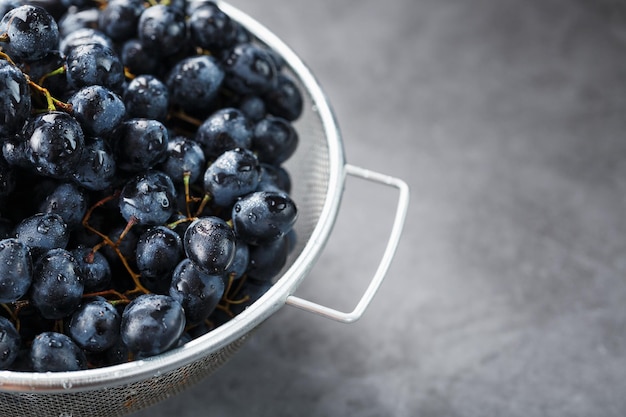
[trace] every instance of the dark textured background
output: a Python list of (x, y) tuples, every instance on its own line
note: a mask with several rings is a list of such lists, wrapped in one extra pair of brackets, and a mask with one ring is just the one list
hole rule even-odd
[[(626, 12), (624, 2), (571, 0), (422, 0), (266, 1), (238, 0), (232, 2), (280, 35), (302, 58), (318, 77), (336, 112), (350, 163), (405, 179), (411, 186), (412, 200), (403, 238), (386, 280), (365, 316), (353, 325), (341, 325), (287, 306), (271, 317), (233, 359), (197, 387), (133, 417), (191, 416), (396, 416), (400, 417), (457, 416), (625, 416), (626, 410)], [(338, 307), (350, 307), (372, 274), (389, 229), (395, 195), (384, 188), (349, 180), (337, 226), (322, 258), (297, 294)]]

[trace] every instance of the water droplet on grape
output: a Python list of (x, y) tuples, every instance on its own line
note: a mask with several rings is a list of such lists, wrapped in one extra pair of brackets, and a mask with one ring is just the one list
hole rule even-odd
[(47, 234), (50, 230), (50, 226), (47, 222), (43, 221), (37, 225), (37, 232), (41, 233), (42, 234)]
[(63, 343), (61, 341), (57, 340), (50, 340), (48, 344), (49, 347), (54, 348), (61, 348), (63, 347)]

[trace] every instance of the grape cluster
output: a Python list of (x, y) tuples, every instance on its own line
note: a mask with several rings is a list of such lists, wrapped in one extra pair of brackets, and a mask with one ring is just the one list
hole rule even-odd
[(283, 165), (294, 153), (300, 139), (292, 123), (303, 113), (302, 95), (279, 55), (256, 41), (248, 31), (209, 0), (163, 0), (48, 0), (32, 3), (25, 0), (0, 1), (0, 249), (0, 369), (41, 372), (78, 370), (115, 364), (162, 353), (210, 331), (237, 315), (269, 289), (294, 245), (297, 208), (290, 195), (291, 179)]

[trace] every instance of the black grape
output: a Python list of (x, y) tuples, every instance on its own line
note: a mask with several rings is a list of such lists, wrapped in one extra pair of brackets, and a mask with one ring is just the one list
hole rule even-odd
[(233, 261), (235, 254), (235, 245), (236, 237), (231, 227), (223, 220), (214, 216), (198, 218), (190, 224), (185, 233), (183, 241), (184, 249), (187, 256), (200, 270), (208, 274), (215, 275), (223, 274)]
[(297, 207), (287, 193), (272, 191), (257, 191), (241, 198), (234, 205), (232, 211), (233, 226), (238, 237), (251, 244), (257, 244), (279, 239), (291, 229), (297, 219)]
[(184, 311), (180, 303), (169, 296), (156, 294), (145, 294), (137, 297), (123, 310), (120, 331), (121, 339), (130, 351), (140, 357), (148, 357), (164, 352), (174, 345), (182, 334), (186, 323)]
[(261, 169), (258, 159), (252, 151), (240, 148), (236, 148), (222, 153), (207, 169), (204, 175), (204, 188), (207, 193), (211, 195), (214, 204), (224, 207), (229, 207), (240, 197), (256, 190), (260, 179)]
[(181, 304), (184, 310), (187, 324), (192, 325), (197, 324), (208, 318), (210, 314), (214, 311), (223, 295), (225, 290), (224, 279), (222, 275), (210, 275), (200, 271), (188, 258), (183, 260), (178, 264), (173, 272), (169, 295)]
[(18, 356), (21, 344), (21, 337), (14, 325), (11, 321), (4, 317), (0, 316), (0, 369), (4, 370), (9, 369)]
[(80, 268), (74, 256), (68, 251), (64, 249), (52, 249), (44, 254), (35, 265), (30, 297), (34, 306), (45, 319), (60, 319), (70, 315), (80, 305), (84, 289), (83, 281)]
[(14, 238), (7, 238), (0, 241), (0, 303), (7, 303), (16, 301), (25, 295), (29, 289), (32, 282), (33, 267), (30, 250), (28, 246)]
[(23, 130), (22, 135), (25, 141), (24, 145), (24, 152), (28, 161), (37, 173), (58, 179), (69, 179), (80, 160), (85, 141), (82, 129), (78, 121), (68, 114), (60, 111), (52, 111), (35, 116), (27, 122)]
[(102, 297), (97, 297), (83, 303), (71, 316), (68, 326), (69, 335), (80, 348), (90, 352), (102, 352), (114, 346), (119, 340), (121, 317), (115, 307)]
[(30, 5), (22, 5), (7, 12), (0, 22), (0, 34), (6, 34), (6, 40), (0, 38), (0, 44), (5, 52), (13, 59), (17, 61), (35, 61), (43, 57), (53, 50), (57, 48), (59, 39), (58, 25), (51, 14), (41, 7)]
[(68, 99), (68, 103), (72, 105), (73, 111), (73, 116), (79, 121), (84, 133), (90, 136), (105, 136), (111, 133), (124, 119), (126, 115), (126, 110), (123, 102), (119, 96), (109, 89), (99, 85), (93, 85), (84, 87), (77, 91)]
[(53, 332), (45, 332), (38, 335), (34, 339), (30, 349), (30, 360), (33, 370), (37, 372), (52, 372), (73, 371), (87, 369), (87, 361), (85, 353), (74, 343), (70, 337), (64, 334)]
[(61, 216), (55, 213), (39, 213), (22, 220), (14, 229), (14, 236), (20, 242), (28, 246), (31, 250), (32, 255), (36, 258), (51, 249), (60, 248), (64, 249), (69, 241), (69, 232), (66, 225)]
[(176, 203), (176, 191), (170, 177), (163, 173), (158, 171), (149, 171), (140, 174), (128, 182), (122, 190), (119, 203), (120, 211), (123, 217), (129, 222), (133, 217), (139, 224), (146, 225), (155, 225), (162, 224), (169, 219), (174, 212)]
[(16, 67), (4, 60), (0, 60), (0, 136), (4, 137), (10, 134), (17, 132), (30, 115), (31, 107), (31, 99), (28, 84), (26, 78), (22, 72)]

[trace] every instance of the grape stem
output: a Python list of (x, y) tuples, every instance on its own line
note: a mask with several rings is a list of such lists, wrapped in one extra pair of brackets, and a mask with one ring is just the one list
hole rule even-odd
[[(5, 53), (1, 51), (0, 52), (0, 58), (4, 59), (5, 60), (11, 64), (11, 65), (16, 66), (12, 59)], [(0, 37), (2, 36), (1, 34)]]
[(131, 301), (126, 295), (117, 291), (113, 289), (109, 289), (101, 291), (83, 294), (83, 299), (87, 298), (100, 296), (103, 297), (112, 296), (117, 297), (113, 300), (107, 299), (110, 304), (114, 306), (120, 304), (126, 304)]
[(143, 293), (147, 294), (151, 292), (143, 286), (140, 281), (140, 274), (134, 272), (128, 262), (128, 261), (119, 248), (119, 245), (130, 229), (136, 222), (137, 220), (133, 217), (129, 220), (124, 230), (116, 242), (114, 242), (105, 234), (96, 229), (89, 224), (89, 220), (95, 209), (118, 197), (121, 192), (117, 191), (112, 195), (108, 196), (100, 200), (90, 207), (83, 218), (82, 223), (84, 228), (100, 237), (103, 241), (92, 248), (92, 258), (94, 253), (105, 245), (111, 247), (119, 258), (135, 284), (135, 288), (126, 292), (127, 295), (131, 295), (137, 293)]
[(174, 117), (198, 127), (202, 125), (203, 121), (188, 115), (182, 111), (178, 110), (179, 111), (171, 111), (170, 114), (171, 117)]
[(187, 217), (189, 218), (191, 217), (190, 206), (191, 201), (190, 192), (190, 178), (191, 174), (190, 171), (185, 171), (183, 175), (183, 179), (185, 196), (186, 205)]
[(222, 298), (216, 307), (221, 310), (228, 314), (230, 317), (234, 317), (234, 315), (230, 308), (231, 305), (237, 305), (246, 302), (250, 299), (250, 295), (246, 295), (239, 299), (235, 300), (230, 297), (235, 296), (241, 289), (246, 279), (247, 275), (242, 276), (235, 289), (233, 291), (233, 284), (235, 279), (234, 274), (230, 273), (228, 277), (228, 282)]
[(203, 197), (199, 207), (198, 208), (195, 215), (197, 217), (201, 214), (204, 209), (206, 205), (211, 199), (211, 195), (208, 193), (206, 193)]
[(38, 83), (39, 85), (43, 85), (43, 84), (49, 77), (62, 74), (65, 74), (66, 70), (66, 66), (62, 66), (44, 75), (39, 79)]
[(124, 73), (125, 77), (131, 80), (132, 80), (137, 77), (135, 75), (130, 71), (128, 67), (124, 66)]
[(47, 105), (47, 111), (54, 111), (60, 109), (68, 113), (72, 113), (72, 105), (68, 103), (65, 103), (53, 97), (47, 89), (43, 87), (29, 79), (27, 79), (28, 83), (30, 87), (44, 95), (46, 99)]

